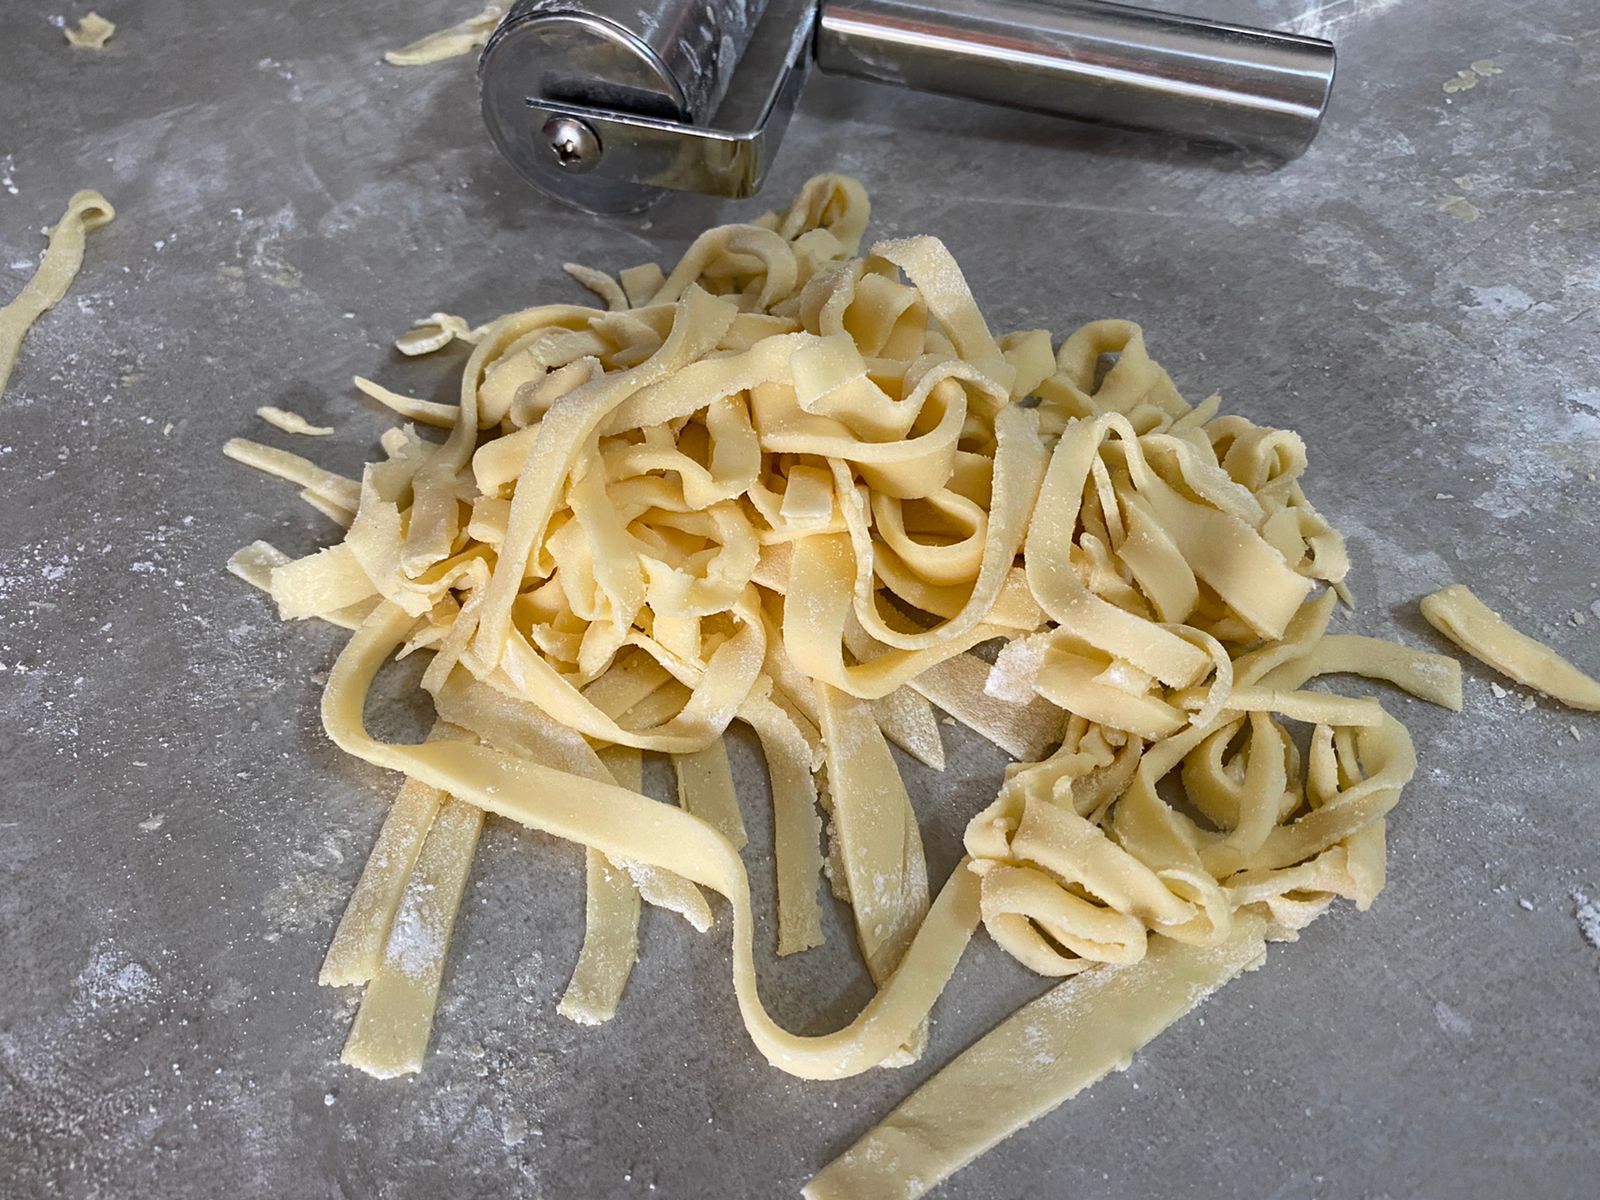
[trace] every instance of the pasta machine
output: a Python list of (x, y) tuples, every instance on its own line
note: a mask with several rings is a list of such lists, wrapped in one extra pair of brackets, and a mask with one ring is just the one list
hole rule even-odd
[(1106, 3), (1049, 0), (516, 0), (492, 34), (478, 63), (482, 110), (490, 135), (503, 155), (528, 182), (565, 202), (596, 212), (637, 212), (668, 189), (742, 198), (759, 189), (810, 69), (1083, 120), (1229, 144), (1287, 160), (1301, 152), (1316, 134), (1335, 75), (1335, 49), (1327, 41)]

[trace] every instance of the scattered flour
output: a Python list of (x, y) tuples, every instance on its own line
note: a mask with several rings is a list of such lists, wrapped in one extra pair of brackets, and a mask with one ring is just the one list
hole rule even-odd
[(1035, 682), (1044, 662), (1047, 641), (1041, 637), (1024, 637), (1010, 641), (999, 653), (985, 684), (985, 691), (989, 696), (1023, 705), (1033, 699)]
[(406, 901), (396, 913), (385, 951), (386, 958), (393, 963), (409, 978), (419, 978), (439, 961), (442, 954), (447, 930), (441, 929), (436, 921), (431, 921), (408, 889)]
[(1401, 0), (1310, 0), (1302, 14), (1289, 22), (1289, 30), (1304, 36), (1327, 39), (1349, 25), (1379, 15), (1397, 6)]
[(1470, 1021), (1443, 1001), (1437, 1001), (1434, 1006), (1434, 1017), (1440, 1029), (1445, 1033), (1456, 1036), (1470, 1036), (1473, 1030)]
[(1571, 894), (1574, 907), (1574, 917), (1585, 940), (1598, 951), (1600, 951), (1600, 906), (1586, 893), (1580, 889), (1574, 889)]
[(1497, 317), (1513, 316), (1531, 312), (1548, 311), (1551, 306), (1517, 287), (1508, 285), (1497, 285), (1486, 287), (1468, 287), (1474, 299), (1470, 305), (1463, 306), (1463, 310), (1469, 313), (1481, 313)]
[(76, 980), (77, 993), (91, 1010), (106, 1005), (131, 1005), (143, 1003), (152, 997), (157, 989), (155, 979), (145, 967), (103, 943), (94, 952)]

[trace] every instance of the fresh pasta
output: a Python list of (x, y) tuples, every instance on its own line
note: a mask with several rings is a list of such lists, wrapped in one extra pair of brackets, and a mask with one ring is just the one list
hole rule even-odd
[(97, 192), (83, 189), (72, 197), (61, 220), (48, 231), (49, 241), (44, 257), (34, 275), (17, 296), (0, 310), (0, 393), (4, 392), (25, 336), (36, 320), (61, 301), (82, 265), (88, 233), (110, 222), (116, 214), (109, 202)]
[(391, 65), (402, 66), (428, 65), (451, 58), (467, 55), (484, 46), (506, 11), (510, 0), (490, 4), (477, 14), (447, 28), (428, 35), (401, 48), (385, 52), (385, 61)]
[[(238, 438), (227, 453), (289, 482), (347, 529), (335, 547), (295, 561), (258, 542), (229, 567), (270, 594), (286, 618), (318, 617), (355, 629), (323, 692), (324, 725), (337, 745), (406, 779), (329, 953), (324, 982), (368, 986), (344, 1060), (385, 1076), (420, 1067), (456, 907), (484, 811), (574, 842), (584, 853), (586, 934), (561, 1013), (591, 1025), (614, 1017), (635, 958), (640, 903), (660, 904), (709, 929), (708, 889), (730, 907), (733, 986), (748, 1034), (773, 1066), (808, 1079), (838, 1079), (924, 1054), (930, 1011), (978, 929), (1027, 967), (1065, 982), (970, 1048), (809, 1186), (813, 1200), (917, 1195), (1095, 1079), (1341, 897), (1367, 908), (1384, 883), (1385, 823), (1417, 765), (1406, 729), (1374, 699), (1324, 691), (1326, 677), (1360, 674), (1459, 709), (1460, 666), (1452, 659), (1328, 629), (1348, 565), (1342, 540), (1300, 489), (1307, 455), (1298, 435), (1185, 401), (1130, 322), (1096, 321), (1057, 343), (1046, 330), (993, 334), (949, 251), (931, 236), (862, 247), (869, 202), (855, 180), (820, 175), (782, 212), (705, 232), (671, 270), (568, 268), (605, 306), (540, 305), (476, 328), (440, 313), (409, 335), (409, 353), (470, 344), (457, 405), (417, 401), (360, 380), (360, 389), (400, 415), (448, 431), (432, 442), (401, 426), (358, 481)], [(742, 855), (768, 851), (748, 841), (722, 738), (739, 721), (757, 735), (771, 780), (780, 955), (820, 943), (819, 877), (848, 905), (876, 994), (856, 1018), (834, 1033), (801, 1037), (778, 1025), (757, 996), (751, 893)], [(945, 759), (935, 707), (1014, 757), (991, 805), (969, 815), (963, 860), (947, 880), (930, 880), (920, 829), (889, 743), (939, 767)], [(366, 697), (386, 661), (423, 649), (439, 727), (420, 745), (382, 743), (366, 731)], [(675, 804), (640, 793), (642, 753), (670, 755), (679, 783)]]
[(1536, 690), (1571, 708), (1600, 712), (1600, 682), (1586, 674), (1549, 647), (1513, 628), (1464, 586), (1455, 583), (1421, 600), (1421, 611), (1426, 620), (1458, 646), (1505, 675)]
[(335, 432), (332, 427), (315, 425), (299, 413), (276, 406), (268, 406), (257, 407), (256, 415), (269, 424), (284, 432), (308, 436), (329, 436)]
[(103, 50), (115, 32), (116, 25), (93, 11), (80, 20), (76, 26), (63, 28), (66, 41), (76, 49)]

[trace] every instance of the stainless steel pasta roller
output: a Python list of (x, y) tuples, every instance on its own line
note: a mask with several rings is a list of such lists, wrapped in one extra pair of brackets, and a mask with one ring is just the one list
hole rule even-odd
[(1327, 41), (1099, 2), (1024, 0), (517, 0), (488, 41), (479, 63), (482, 114), (497, 148), (529, 183), (566, 202), (596, 212), (638, 211), (668, 189), (740, 198), (755, 193), (767, 171), (810, 68), (921, 90), (1128, 128), (1162, 131), (1291, 158), (1303, 150), (1317, 132), (1333, 81), (1336, 51)]

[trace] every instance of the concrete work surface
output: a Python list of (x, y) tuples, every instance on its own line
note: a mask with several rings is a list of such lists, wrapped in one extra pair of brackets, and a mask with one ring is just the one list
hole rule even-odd
[[(615, 1022), (589, 1030), (555, 1014), (581, 936), (581, 858), (574, 848), (491, 821), (466, 895), (425, 1071), (382, 1083), (337, 1065), (356, 995), (317, 987), (317, 967), (397, 781), (336, 752), (319, 728), (319, 686), (345, 634), (325, 625), (282, 626), (265, 599), (222, 571), (232, 550), (261, 536), (303, 554), (337, 533), (288, 488), (222, 458), (224, 440), (247, 434), (355, 473), (391, 421), (349, 386), (353, 375), (448, 399), (462, 356), (403, 361), (389, 345), (414, 319), (442, 309), (475, 321), (548, 299), (584, 300), (559, 265), (671, 262), (701, 227), (780, 205), (813, 172), (850, 171), (871, 189), (878, 235), (936, 234), (950, 244), (998, 330), (1133, 317), (1185, 393), (1305, 435), (1311, 497), (1349, 537), (1357, 607), (1335, 626), (1443, 649), (1416, 613), (1419, 596), (1457, 580), (1593, 672), (1600, 664), (1600, 9), (1590, 0), (1192, 0), (1187, 10), (1330, 35), (1343, 54), (1333, 108), (1311, 152), (1277, 173), (1143, 138), (813, 77), (761, 201), (671, 200), (646, 219), (607, 221), (560, 209), (524, 188), (496, 156), (480, 125), (471, 59), (394, 69), (381, 52), (472, 14), (480, 0), (264, 3), (95, 0), (119, 28), (104, 52), (69, 48), (58, 23), (85, 15), (87, 0), (9, 0), (0, 7), (0, 301), (18, 291), (73, 190), (100, 188), (120, 215), (90, 239), (82, 276), (28, 337), (0, 414), (0, 1196), (17, 1197), (663, 1197), (720, 1200), (797, 1195), (799, 1186), (954, 1053), (1044, 985), (979, 935), (939, 1008), (923, 1062), (838, 1083), (803, 1083), (769, 1067), (744, 1035), (729, 987), (727, 909), (707, 936), (656, 910), (644, 915), (641, 960)], [(1100, 1083), (952, 1179), (940, 1200), (1034, 1197), (1469, 1200), (1593, 1197), (1600, 1174), (1600, 726), (1469, 664), (1462, 715), (1382, 694), (1414, 732), (1422, 767), (1390, 822), (1389, 887), (1365, 915), (1341, 906)], [(760, 967), (774, 1015), (804, 1032), (836, 1028), (870, 993), (837, 911), (827, 948)], [(951, 770), (906, 769), (937, 883), (954, 866), (965, 820), (994, 795), (1001, 757), (950, 729)], [(757, 896), (771, 889), (757, 757), (738, 742)], [(294, 409), (338, 432), (318, 441), (277, 434), (251, 415), (263, 403)], [(386, 733), (416, 733), (427, 714), (390, 708)]]

